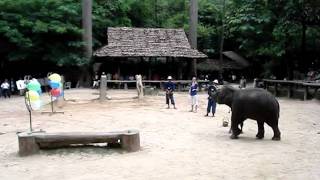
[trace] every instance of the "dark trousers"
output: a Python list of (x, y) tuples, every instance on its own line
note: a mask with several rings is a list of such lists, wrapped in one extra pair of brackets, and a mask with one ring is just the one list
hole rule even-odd
[(10, 98), (10, 90), (8, 89), (3, 89), (2, 92), (4, 97), (7, 98), (7, 97)]
[(215, 114), (216, 108), (216, 102), (212, 99), (208, 99), (207, 112), (208, 113), (210, 113), (211, 110), (212, 114)]
[(169, 100), (170, 100), (172, 105), (175, 105), (174, 98), (173, 99), (173, 94), (166, 94), (166, 104), (170, 105), (169, 104)]

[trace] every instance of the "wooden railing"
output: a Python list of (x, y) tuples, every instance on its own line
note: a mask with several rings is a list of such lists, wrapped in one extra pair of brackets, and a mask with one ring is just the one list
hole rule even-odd
[[(163, 88), (163, 84), (169, 81), (167, 80), (142, 80), (142, 82), (144, 85), (144, 86), (153, 84), (157, 84), (160, 88), (161, 89)], [(182, 90), (182, 85), (189, 84), (191, 84), (192, 81), (190, 80), (172, 80), (176, 85), (177, 92)], [(120, 90), (121, 84), (132, 83), (136, 83), (136, 81), (134, 80), (107, 80), (107, 85), (108, 87), (108, 83), (112, 83), (117, 84)], [(209, 81), (205, 80), (199, 80), (197, 81), (199, 84), (208, 83), (209, 83)]]
[(278, 86), (280, 85), (286, 87), (287, 87), (287, 95), (289, 98), (292, 97), (293, 91), (295, 89), (299, 89), (297, 88), (302, 87), (304, 90), (304, 95), (303, 99), (306, 100), (308, 99), (309, 89), (310, 88), (314, 88), (316, 92), (320, 87), (320, 83), (319, 83), (312, 81), (293, 80), (279, 80), (267, 79), (263, 79), (264, 84), (266, 89), (268, 90), (269, 88), (269, 86), (274, 86), (275, 94), (277, 97), (278, 93)]

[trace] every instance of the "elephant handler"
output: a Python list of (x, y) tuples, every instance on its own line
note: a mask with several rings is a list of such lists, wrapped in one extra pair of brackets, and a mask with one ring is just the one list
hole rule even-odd
[(216, 79), (212, 82), (210, 82), (210, 86), (208, 88), (208, 96), (209, 94), (208, 98), (207, 113), (205, 116), (207, 117), (208, 116), (210, 112), (212, 112), (213, 118), (216, 110), (216, 103), (214, 99), (214, 95), (216, 94), (217, 90), (218, 80)]
[(165, 83), (165, 87), (164, 87), (166, 91), (166, 104), (168, 105), (167, 109), (169, 109), (170, 107), (169, 99), (170, 100), (172, 105), (173, 105), (174, 109), (176, 109), (175, 102), (174, 100), (173, 93), (175, 89), (175, 85), (172, 81), (172, 77), (170, 76), (168, 76), (168, 82)]

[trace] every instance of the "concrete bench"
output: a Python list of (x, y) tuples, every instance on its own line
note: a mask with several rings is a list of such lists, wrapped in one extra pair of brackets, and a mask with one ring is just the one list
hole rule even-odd
[(66, 147), (74, 145), (85, 145), (99, 143), (116, 143), (120, 142), (121, 148), (129, 152), (139, 151), (140, 147), (140, 142), (139, 131), (135, 130), (126, 130), (128, 131), (108, 132), (72, 132), (68, 133), (64, 132), (60, 133), (54, 133), (38, 132), (28, 133), (24, 132), (18, 134), (19, 148), (19, 155), (24, 156), (33, 154), (38, 153), (40, 149), (48, 149)]

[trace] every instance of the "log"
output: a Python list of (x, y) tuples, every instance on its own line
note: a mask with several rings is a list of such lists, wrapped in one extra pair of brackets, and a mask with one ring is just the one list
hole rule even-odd
[(109, 133), (88, 133), (74, 132), (72, 133), (55, 133), (35, 134), (35, 137), (36, 141), (41, 149), (47, 149), (65, 147), (72, 145), (80, 145), (78, 144), (84, 145), (98, 143), (113, 143), (118, 141), (121, 137), (121, 132)]
[(116, 144), (120, 143), (121, 147), (126, 151), (131, 152), (138, 151), (140, 148), (140, 142), (139, 131), (135, 130), (126, 130), (128, 131), (106, 132), (81, 132), (59, 133), (47, 133), (43, 132), (23, 133), (18, 133), (19, 147), (19, 155), (24, 156), (33, 154), (37, 153), (41, 149), (48, 149), (66, 147), (74, 145), (85, 145), (97, 143), (105, 143)]

